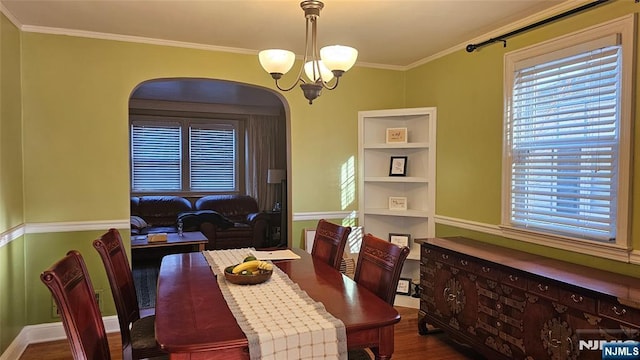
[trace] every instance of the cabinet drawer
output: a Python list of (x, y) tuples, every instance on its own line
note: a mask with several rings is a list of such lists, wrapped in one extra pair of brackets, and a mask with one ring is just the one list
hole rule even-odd
[(505, 285), (511, 286), (522, 290), (526, 290), (527, 288), (527, 279), (521, 276), (514, 273), (504, 273), (501, 280)]
[(638, 309), (623, 305), (618, 302), (614, 300), (600, 300), (598, 304), (598, 313), (603, 316), (619, 321), (638, 326), (640, 326), (640, 310)]
[(504, 274), (494, 265), (490, 263), (477, 263), (475, 266), (477, 267), (476, 272), (478, 275), (488, 279), (494, 280), (498, 280), (502, 278)]
[(432, 249), (426, 248), (428, 249), (423, 249), (423, 256), (424, 256), (429, 260), (441, 262), (447, 264), (452, 265), (456, 262), (457, 257), (448, 253)]
[(573, 308), (593, 314), (597, 311), (597, 301), (593, 298), (585, 294), (579, 292), (573, 291), (566, 289), (559, 289), (559, 302)]
[(554, 300), (558, 300), (559, 293), (559, 289), (555, 285), (549, 281), (543, 280), (527, 279), (527, 290), (530, 292), (540, 296)]

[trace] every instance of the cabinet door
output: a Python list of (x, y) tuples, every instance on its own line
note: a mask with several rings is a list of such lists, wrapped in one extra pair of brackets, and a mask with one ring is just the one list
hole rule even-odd
[(433, 261), (435, 268), (433, 295), (435, 306), (435, 312), (450, 328), (475, 335), (475, 328), (477, 316), (477, 293), (475, 281), (474, 266), (466, 260), (447, 253), (434, 253), (434, 259), (439, 259)]

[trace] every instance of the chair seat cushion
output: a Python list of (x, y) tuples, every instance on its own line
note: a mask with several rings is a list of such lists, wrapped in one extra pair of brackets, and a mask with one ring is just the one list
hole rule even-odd
[(152, 349), (157, 347), (157, 344), (155, 336), (155, 315), (143, 317), (133, 323), (131, 329), (131, 340), (133, 349)]

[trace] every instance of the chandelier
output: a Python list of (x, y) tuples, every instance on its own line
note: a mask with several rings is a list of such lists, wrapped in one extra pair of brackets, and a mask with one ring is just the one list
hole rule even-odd
[[(303, 61), (296, 80), (290, 87), (281, 87), (278, 80), (292, 68), (295, 60), (295, 54), (289, 50), (273, 49), (260, 51), (259, 56), (260, 64), (272, 77), (275, 81), (276, 87), (282, 91), (290, 91), (299, 83), (306, 99), (312, 104), (313, 100), (320, 96), (322, 89), (333, 90), (338, 86), (340, 77), (354, 65), (358, 54), (357, 50), (347, 46), (335, 45), (323, 47), (318, 53), (317, 42), (317, 20), (324, 5), (322, 1), (309, 0), (299, 3), (305, 14), (306, 26), (305, 51)], [(328, 84), (335, 76), (335, 81), (332, 86)], [(303, 69), (306, 76), (306, 80), (302, 77)]]

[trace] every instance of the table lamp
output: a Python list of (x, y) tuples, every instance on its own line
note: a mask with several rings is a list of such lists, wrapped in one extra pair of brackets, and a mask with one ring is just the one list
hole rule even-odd
[(268, 169), (267, 180), (267, 184), (277, 184), (276, 191), (276, 197), (272, 211), (277, 212), (281, 211), (280, 193), (281, 187), (281, 183), (285, 178), (285, 169)]

